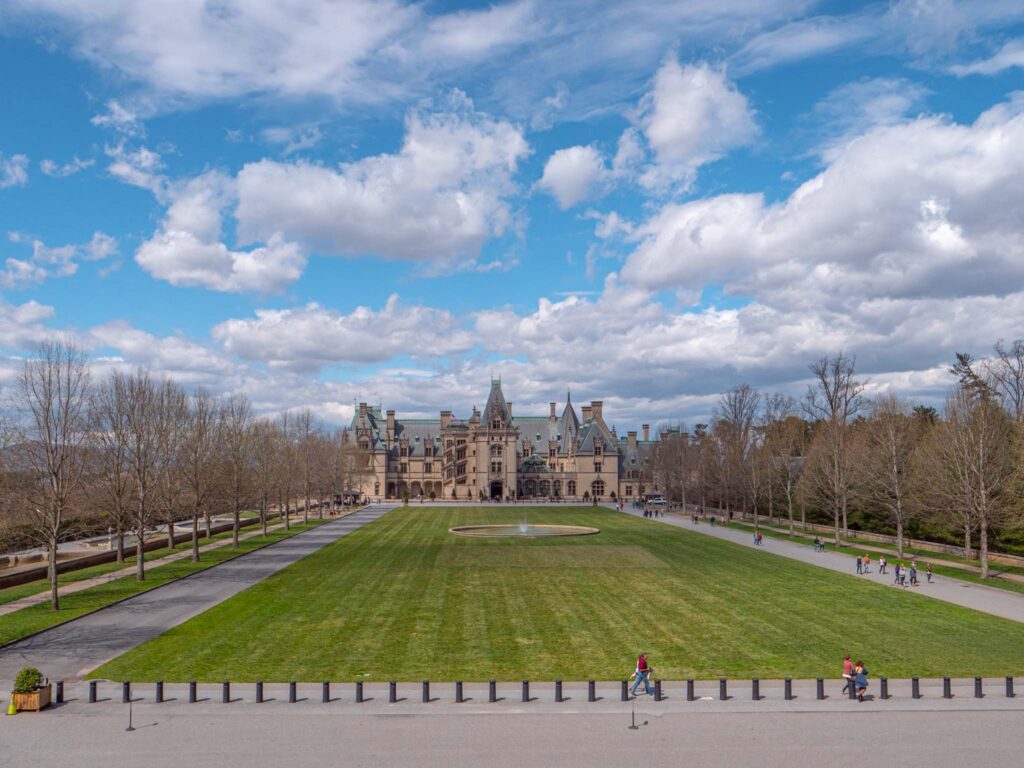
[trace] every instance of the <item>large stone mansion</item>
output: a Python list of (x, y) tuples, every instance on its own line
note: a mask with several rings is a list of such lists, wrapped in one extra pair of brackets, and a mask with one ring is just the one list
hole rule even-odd
[(554, 401), (547, 416), (514, 416), (511, 403), (505, 400), (499, 379), (493, 380), (484, 410), (473, 409), (469, 419), (458, 419), (448, 410), (441, 411), (438, 419), (397, 419), (394, 409), (382, 414), (381, 409), (361, 402), (348, 429), (347, 439), (354, 439), (372, 458), (373, 475), (365, 480), (361, 492), (370, 499), (421, 498), (470, 500), (483, 498), (512, 499), (546, 498), (571, 500), (594, 499), (634, 500), (654, 491), (652, 478), (653, 448), (657, 444), (649, 439), (649, 426), (644, 424), (642, 441), (635, 431), (620, 439), (604, 420), (601, 400), (582, 406), (579, 417), (569, 395), (560, 416)]

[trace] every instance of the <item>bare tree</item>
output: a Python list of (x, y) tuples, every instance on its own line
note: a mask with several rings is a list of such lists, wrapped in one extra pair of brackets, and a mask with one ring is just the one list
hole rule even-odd
[(308, 524), (311, 488), (311, 477), (315, 431), (315, 425), (312, 413), (309, 409), (304, 409), (295, 414), (294, 421), (295, 436), (297, 441), (302, 477), (302, 485), (304, 497), (304, 523)]
[(163, 409), (161, 459), (159, 465), (157, 497), (157, 506), (160, 517), (167, 526), (169, 547), (173, 550), (176, 546), (174, 525), (182, 517), (187, 487), (182, 471), (188, 414), (188, 398), (183, 389), (169, 379), (164, 385), (162, 409)]
[(746, 384), (733, 387), (722, 396), (716, 409), (715, 428), (723, 447), (724, 490), (730, 497), (737, 493), (740, 500), (741, 512), (745, 511), (747, 498), (751, 500), (757, 524), (756, 502), (762, 489), (763, 474), (760, 467), (755, 467), (753, 460), (757, 437), (755, 430), (755, 425), (761, 402), (761, 394)]
[(836, 545), (840, 543), (840, 522), (843, 537), (848, 537), (848, 507), (850, 487), (850, 422), (864, 406), (862, 395), (864, 383), (855, 379), (855, 358), (846, 356), (841, 352), (834, 357), (824, 357), (809, 366), (816, 383), (809, 386), (804, 407), (811, 418), (824, 424), (819, 431), (813, 451), (815, 476), (812, 485), (833, 520)]
[(251, 469), (252, 453), (251, 428), (252, 422), (252, 411), (250, 403), (244, 395), (237, 394), (230, 397), (224, 405), (223, 452), (226, 469), (226, 495), (232, 512), (233, 520), (232, 541), (235, 548), (239, 547), (240, 514), (250, 492), (252, 483)]
[(275, 484), (275, 473), (283, 446), (276, 424), (270, 418), (258, 419), (252, 426), (251, 433), (252, 456), (254, 473), (254, 489), (258, 502), (262, 532), (265, 537), (267, 533), (267, 517), (270, 500), (274, 492)]
[(204, 514), (206, 521), (206, 537), (211, 535), (210, 502), (216, 489), (217, 451), (221, 441), (222, 411), (220, 403), (211, 395), (200, 388), (190, 398), (185, 416), (184, 432), (180, 454), (180, 465), (181, 473), (188, 491), (192, 522), (192, 562), (200, 562), (199, 544), (200, 516)]
[(995, 359), (986, 362), (985, 368), (988, 375), (1008, 411), (1018, 423), (1024, 422), (1024, 339), (1016, 339), (1007, 347), (1001, 339), (994, 347)]
[(132, 520), (132, 506), (135, 495), (134, 478), (130, 457), (130, 445), (127, 409), (128, 405), (124, 377), (112, 376), (96, 388), (90, 409), (93, 462), (90, 487), (93, 502), (111, 521), (116, 543), (117, 563), (124, 563), (124, 539)]
[(25, 470), (26, 483), (24, 500), (34, 531), (47, 548), (52, 611), (60, 609), (57, 582), (57, 554), (62, 525), (76, 495), (82, 488), (86, 466), (86, 444), (89, 432), (90, 372), (85, 354), (70, 341), (48, 340), (39, 345), (34, 358), (25, 361), (19, 376), (16, 397), (21, 417), (19, 425), (20, 464)]
[(295, 433), (295, 421), (287, 410), (278, 415), (277, 427), (281, 444), (281, 455), (275, 475), (280, 508), (284, 517), (286, 531), (290, 529), (291, 501), (294, 495), (297, 474), (299, 470), (299, 454), (296, 444)]
[(793, 507), (796, 481), (799, 475), (804, 448), (806, 430), (803, 422), (795, 416), (796, 404), (793, 398), (778, 393), (765, 397), (761, 420), (761, 428), (763, 435), (763, 450), (766, 457), (766, 481), (770, 516), (774, 517), (774, 500), (776, 486), (782, 491), (786, 505), (791, 536), (794, 528)]
[(913, 463), (923, 432), (923, 422), (913, 414), (909, 405), (892, 393), (880, 397), (871, 404), (870, 416), (858, 434), (856, 454), (858, 458), (855, 491), (860, 497), (885, 511), (889, 520), (896, 528), (897, 554), (901, 559), (904, 555), (904, 529), (913, 508), (909, 501)]

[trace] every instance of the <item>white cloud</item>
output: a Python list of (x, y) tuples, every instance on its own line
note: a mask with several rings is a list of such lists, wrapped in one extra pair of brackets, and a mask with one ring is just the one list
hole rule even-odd
[(230, 352), (246, 360), (263, 362), (271, 367), (310, 371), (332, 364), (383, 362), (402, 355), (418, 359), (435, 359), (454, 353), (467, 351), (474, 345), (475, 339), (449, 311), (427, 307), (401, 304), (397, 295), (392, 295), (383, 308), (377, 311), (361, 306), (346, 315), (313, 303), (299, 308), (280, 310), (258, 310), (254, 318), (228, 320), (214, 327), (211, 335)]
[(97, 230), (93, 235), (90, 241), (82, 247), (82, 254), (83, 258), (93, 261), (103, 260), (118, 255), (118, 242), (115, 238)]
[(312, 148), (319, 144), (323, 137), (318, 125), (306, 125), (308, 126), (284, 127), (273, 127), (264, 129), (261, 133), (263, 140), (272, 144), (282, 145), (282, 155), (288, 156), (296, 152)]
[(50, 159), (45, 159), (40, 162), (40, 169), (44, 174), (48, 176), (61, 178), (73, 175), (84, 169), (91, 167), (96, 162), (92, 159), (82, 160), (75, 156), (73, 160), (62, 165)]
[(655, 157), (655, 162), (644, 170), (639, 182), (648, 188), (663, 189), (674, 183), (690, 184), (698, 168), (717, 159), (730, 150), (748, 143), (756, 136), (758, 131), (753, 112), (746, 99), (727, 78), (724, 72), (705, 63), (681, 66), (674, 56), (664, 62), (655, 75), (652, 88), (640, 102), (637, 118), (647, 142)]
[(238, 230), (243, 242), (265, 240), (279, 231), (313, 249), (336, 254), (375, 254), (390, 258), (451, 264), (475, 260), (487, 239), (502, 236), (515, 222), (507, 199), (516, 189), (512, 179), (520, 160), (528, 156), (529, 148), (520, 128), (505, 120), (496, 120), (473, 110), (472, 103), (458, 92), (451, 99), (451, 111), (431, 114), (412, 113), (407, 117), (404, 141), (399, 152), (364, 158), (335, 169), (305, 162), (285, 163), (268, 160), (248, 164), (238, 173)]
[(52, 247), (45, 244), (41, 239), (32, 237), (20, 232), (8, 232), (8, 240), (12, 243), (31, 246), (32, 254), (26, 258), (8, 257), (4, 262), (4, 267), (0, 272), (0, 286), (12, 289), (22, 288), (34, 284), (39, 284), (52, 277), (70, 277), (78, 272), (78, 258), (97, 261), (109, 258), (117, 254), (117, 240), (97, 230), (89, 242), (81, 245), (71, 244)]
[(96, 126), (111, 129), (126, 136), (136, 137), (144, 134), (144, 128), (136, 112), (123, 106), (116, 100), (112, 100), (107, 103), (107, 112), (95, 116), (89, 121)]
[(951, 66), (950, 71), (954, 74), (961, 77), (973, 74), (986, 75), (993, 75), (1015, 67), (1024, 67), (1024, 38), (1017, 38), (1006, 42), (993, 56), (972, 62), (968, 64)]
[(899, 77), (880, 77), (864, 79), (839, 86), (815, 105), (812, 116), (819, 129), (828, 135), (819, 150), (827, 160), (847, 142), (875, 127), (895, 124), (920, 111), (929, 92), (924, 86)]
[(545, 165), (542, 177), (537, 184), (539, 188), (554, 196), (563, 210), (572, 207), (582, 201), (600, 195), (609, 173), (601, 153), (592, 145), (586, 146), (574, 146), (556, 151), (548, 159)]
[(279, 291), (299, 277), (306, 263), (305, 253), (296, 245), (275, 232), (268, 235), (262, 246), (244, 250), (233, 250), (223, 243), (221, 228), (224, 211), (236, 203), (236, 186), (234, 180), (218, 172), (208, 172), (177, 187), (171, 194), (172, 201), (158, 231), (137, 250), (135, 257), (138, 264), (153, 276), (179, 286), (198, 286), (220, 291), (253, 291), (266, 293)]
[(104, 152), (111, 160), (107, 170), (112, 176), (125, 183), (151, 191), (160, 200), (164, 200), (167, 193), (168, 178), (160, 172), (165, 167), (159, 154), (143, 146), (133, 150), (129, 148), (123, 142), (113, 146), (106, 146)]
[(875, 24), (868, 16), (819, 16), (795, 21), (762, 33), (752, 38), (731, 57), (730, 70), (745, 75), (775, 66), (835, 51), (862, 42), (876, 33)]
[(27, 170), (29, 162), (29, 158), (23, 154), (16, 154), (6, 158), (3, 153), (0, 153), (0, 189), (18, 186), (25, 186), (28, 182), (28, 175)]

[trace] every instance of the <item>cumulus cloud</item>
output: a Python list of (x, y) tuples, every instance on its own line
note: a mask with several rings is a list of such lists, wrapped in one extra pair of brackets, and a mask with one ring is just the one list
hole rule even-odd
[(168, 179), (163, 173), (164, 164), (159, 154), (143, 146), (133, 149), (122, 142), (116, 145), (105, 147), (104, 152), (111, 160), (107, 170), (115, 178), (127, 184), (149, 190), (160, 200), (164, 199), (167, 191)]
[(0, 153), (0, 189), (18, 186), (25, 186), (28, 182), (28, 175), (27, 170), (29, 162), (28, 156), (21, 154), (17, 154), (7, 157)]
[(819, 150), (827, 160), (845, 143), (875, 127), (896, 124), (921, 111), (929, 91), (923, 86), (901, 77), (877, 77), (859, 80), (839, 86), (816, 104), (811, 115), (817, 126), (826, 136)]
[(282, 146), (282, 155), (287, 156), (297, 152), (315, 147), (322, 140), (323, 135), (318, 125), (287, 127), (272, 127), (264, 129), (261, 133), (263, 140), (269, 143)]
[(45, 175), (59, 178), (68, 177), (94, 165), (95, 161), (92, 159), (81, 160), (75, 155), (71, 162), (60, 164), (50, 159), (45, 159), (40, 162), (40, 169)]
[(608, 171), (601, 153), (592, 145), (586, 146), (575, 146), (559, 150), (552, 154), (546, 162), (542, 176), (537, 186), (557, 199), (560, 207), (564, 210), (594, 196), (598, 196), (608, 177)]
[(112, 100), (107, 103), (107, 112), (96, 115), (89, 121), (95, 126), (110, 129), (127, 136), (141, 136), (144, 132), (143, 125), (138, 115), (134, 110), (124, 107), (116, 100)]
[(214, 170), (193, 179), (172, 191), (172, 201), (158, 231), (137, 250), (135, 257), (138, 264), (153, 276), (179, 286), (198, 286), (220, 291), (253, 291), (266, 293), (278, 291), (298, 278), (305, 266), (306, 256), (300, 247), (276, 232), (270, 233), (264, 241), (264, 245), (246, 250), (233, 250), (222, 242), (222, 219), (225, 211), (236, 203), (236, 186), (233, 179)]
[(377, 254), (388, 258), (449, 263), (474, 260), (487, 239), (501, 236), (513, 225), (514, 215), (507, 198), (516, 190), (512, 179), (519, 162), (529, 154), (529, 148), (520, 128), (505, 120), (497, 120), (473, 110), (471, 101), (455, 92), (448, 112), (412, 113), (406, 118), (404, 143), (397, 153), (372, 156), (334, 168), (303, 162), (287, 163), (265, 160), (245, 165), (237, 176), (239, 235), (246, 242), (269, 238), (279, 232), (323, 252), (338, 254)]
[(254, 318), (229, 320), (215, 326), (211, 335), (230, 352), (246, 360), (261, 361), (270, 366), (301, 370), (314, 370), (330, 364), (382, 362), (400, 356), (428, 359), (440, 358), (453, 353), (464, 352), (473, 347), (475, 339), (451, 313), (444, 310), (400, 303), (398, 295), (392, 295), (380, 311), (361, 306), (346, 315), (312, 302), (304, 307), (281, 310), (258, 310)]
[(32, 237), (20, 232), (8, 232), (8, 240), (14, 244), (31, 246), (32, 254), (24, 258), (8, 257), (4, 262), (4, 267), (0, 272), (0, 286), (15, 289), (41, 283), (52, 277), (70, 277), (78, 272), (78, 259), (96, 261), (105, 260), (117, 254), (117, 239), (97, 230), (88, 243), (48, 247), (41, 239)]

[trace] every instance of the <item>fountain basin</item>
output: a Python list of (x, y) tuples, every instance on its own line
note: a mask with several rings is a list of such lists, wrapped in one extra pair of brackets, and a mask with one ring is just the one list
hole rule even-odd
[(534, 525), (508, 524), (496, 524), (494, 525), (471, 525), (454, 527), (449, 529), (449, 533), (461, 536), (495, 538), (501, 537), (522, 538), (540, 538), (566, 536), (580, 536), (598, 534), (600, 529), (583, 526), (538, 524)]

